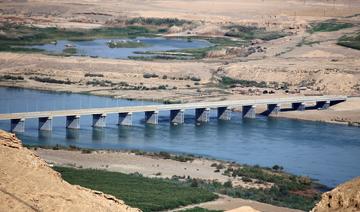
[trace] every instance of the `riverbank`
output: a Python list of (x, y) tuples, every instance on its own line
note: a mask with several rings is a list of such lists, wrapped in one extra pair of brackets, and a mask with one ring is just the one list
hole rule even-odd
[[(177, 156), (166, 153), (150, 153), (135, 151), (131, 152), (121, 151), (88, 150), (64, 149), (57, 150), (37, 148), (32, 150), (47, 162), (54, 165), (72, 167), (83, 169), (98, 169), (129, 174), (133, 173), (137, 173), (149, 178), (177, 179), (181, 181), (196, 180), (200, 188), (205, 188), (210, 189), (208, 183), (212, 185), (218, 184), (218, 186), (225, 185), (223, 193), (227, 184), (231, 183), (231, 189), (244, 189), (253, 192), (256, 190), (263, 189), (267, 190), (274, 186), (278, 186), (276, 182), (268, 182), (264, 181), (260, 182), (260, 175), (252, 175), (252, 177), (246, 177), (245, 170), (249, 169), (249, 173), (255, 171), (259, 173), (274, 175), (280, 177), (288, 176), (281, 171), (281, 167), (275, 166), (271, 169), (246, 166), (228, 162), (191, 156)], [(253, 201), (223, 196), (217, 201), (202, 204), (199, 206), (210, 209), (225, 210), (242, 206), (249, 206), (262, 211), (298, 211), (270, 205)], [(227, 176), (230, 166), (232, 170), (238, 167), (243, 167), (244, 172), (242, 177), (238, 176)], [(303, 190), (304, 194), (296, 193), (300, 195), (310, 196), (315, 195), (315, 190)], [(281, 203), (282, 205), (291, 204), (289, 203)], [(282, 198), (280, 194), (279, 198), (280, 202)], [(222, 191), (216, 188), (215, 191)], [(284, 178), (285, 182), (290, 183)], [(247, 197), (251, 199), (255, 197)]]

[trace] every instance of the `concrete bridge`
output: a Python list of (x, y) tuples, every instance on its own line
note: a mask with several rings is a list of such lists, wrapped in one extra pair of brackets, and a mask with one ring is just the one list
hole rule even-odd
[[(70, 129), (80, 129), (80, 117), (86, 115), (92, 115), (93, 118), (92, 127), (106, 127), (106, 115), (117, 113), (119, 117), (118, 125), (132, 125), (132, 113), (145, 113), (145, 123), (150, 124), (158, 124), (158, 111), (170, 111), (170, 122), (180, 124), (184, 123), (184, 110), (195, 109), (195, 118), (196, 122), (208, 122), (210, 117), (210, 109), (216, 109), (218, 119), (227, 120), (231, 120), (231, 111), (236, 108), (242, 108), (242, 118), (256, 118), (256, 106), (263, 105), (268, 108), (263, 114), (268, 116), (277, 115), (280, 111), (293, 110), (303, 111), (309, 109), (326, 109), (333, 105), (346, 101), (347, 96), (310, 96), (308, 97), (296, 97), (278, 98), (264, 99), (242, 100), (238, 100), (211, 102), (206, 102), (179, 104), (157, 105), (101, 108), (83, 109), (48, 111), (30, 112), (16, 113), (0, 114), (0, 120), (11, 120), (11, 132), (24, 132), (25, 128), (25, 120), (36, 118), (39, 120), (39, 130), (52, 130), (52, 117), (66, 117), (66, 127)], [(291, 105), (287, 108), (282, 108), (282, 105)]]

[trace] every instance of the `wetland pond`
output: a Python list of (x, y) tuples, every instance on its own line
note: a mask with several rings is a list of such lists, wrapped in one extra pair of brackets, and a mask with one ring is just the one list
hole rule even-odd
[[(106, 119), (107, 125), (104, 129), (96, 129), (91, 127), (92, 116), (82, 116), (80, 120), (81, 130), (66, 130), (65, 125), (65, 117), (54, 117), (53, 122), (53, 128), (51, 132), (38, 131), (38, 119), (32, 119), (26, 120), (24, 133), (17, 133), (18, 137), (26, 144), (33, 145), (55, 146), (57, 144), (65, 146), (72, 145), (84, 148), (159, 151), (193, 154), (243, 163), (271, 167), (276, 164), (284, 167), (286, 171), (299, 175), (304, 175), (318, 180), (325, 185), (332, 187), (352, 178), (360, 175), (360, 128), (316, 122), (270, 118), (259, 116), (255, 119), (242, 119), (240, 113), (234, 112), (230, 121), (217, 121), (215, 109), (211, 111), (211, 118), (209, 123), (198, 125), (194, 124), (194, 110), (187, 110), (185, 114), (185, 124), (175, 126), (169, 125), (169, 111), (159, 112), (159, 125), (144, 125), (144, 113), (133, 113), (133, 127), (117, 126), (117, 114), (108, 114)], [(5, 88), (0, 88), (0, 113), (54, 110), (85, 108), (140, 105), (159, 104), (152, 102), (121, 100), (90, 95), (47, 92), (23, 89)], [(6, 130), (10, 129), (10, 121), (0, 121), (0, 128)]]
[[(197, 39), (178, 39), (172, 38), (170, 39), (158, 37), (154, 38), (146, 38), (140, 37), (135, 39), (99, 39), (84, 41), (75, 41), (61, 40), (49, 44), (28, 46), (30, 48), (39, 49), (51, 54), (63, 54), (70, 53), (73, 55), (77, 55), (95, 57), (118, 59), (127, 59), (130, 57), (135, 57), (139, 56), (150, 57), (150, 54), (141, 54), (144, 52), (156, 52), (173, 51), (185, 49), (192, 49), (205, 48), (214, 45), (205, 40)], [(113, 43), (118, 43), (122, 45), (108, 45)]]

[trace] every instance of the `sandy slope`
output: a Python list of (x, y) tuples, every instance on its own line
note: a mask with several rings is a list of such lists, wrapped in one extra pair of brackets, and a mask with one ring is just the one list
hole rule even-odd
[(74, 186), (62, 180), (58, 173), (51, 169), (43, 160), (27, 149), (22, 147), (21, 142), (12, 134), (0, 130), (0, 211), (140, 211), (126, 205), (121, 201), (112, 196), (78, 186)]

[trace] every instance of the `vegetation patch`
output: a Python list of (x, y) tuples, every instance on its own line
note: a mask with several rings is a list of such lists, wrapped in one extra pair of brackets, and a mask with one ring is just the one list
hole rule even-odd
[(263, 81), (259, 82), (251, 80), (234, 79), (230, 77), (225, 76), (223, 77), (222, 77), (219, 83), (221, 87), (234, 87), (237, 85), (244, 87), (254, 87), (265, 88), (267, 87), (267, 83)]
[(232, 25), (227, 27), (229, 31), (225, 33), (225, 36), (240, 38), (240, 39), (247, 40), (259, 39), (267, 41), (287, 36), (288, 34), (284, 32), (276, 31), (268, 31), (264, 28), (260, 28), (255, 26)]
[(61, 80), (55, 79), (48, 77), (41, 77), (33, 76), (35, 77), (30, 77), (30, 79), (40, 82), (47, 83), (62, 84), (73, 84), (76, 83), (69, 80), (70, 79), (65, 80)]
[(88, 77), (104, 77), (104, 75), (102, 74), (91, 73), (87, 73), (83, 76)]
[(143, 42), (137, 41), (121, 40), (119, 41), (111, 41), (107, 42), (107, 46), (110, 48), (136, 48), (146, 47), (150, 46), (148, 45)]
[[(323, 186), (314, 182), (310, 179), (306, 177), (292, 175), (282, 171), (282, 167), (277, 165), (273, 166), (273, 168), (267, 168), (256, 166), (243, 165), (239, 166), (233, 165), (235, 166), (230, 166), (223, 171), (224, 175), (232, 177), (241, 177), (242, 181), (261, 184), (266, 183), (270, 183), (272, 184), (271, 188), (265, 189), (246, 188), (238, 187), (233, 187), (231, 180), (222, 184), (216, 181), (211, 182), (197, 179), (187, 179), (188, 183), (197, 187), (207, 189), (210, 191), (216, 192), (234, 197), (248, 199), (279, 206), (286, 207), (308, 211), (320, 200), (320, 193), (317, 189)], [(215, 163), (211, 166), (216, 167), (220, 165)]]
[(165, 25), (170, 27), (173, 26), (181, 26), (185, 24), (190, 24), (193, 22), (185, 20), (174, 18), (153, 18), (135, 17), (137, 18), (128, 19), (126, 22), (127, 25), (134, 25), (138, 24), (143, 25), (151, 25), (160, 26)]
[(102, 170), (68, 168), (62, 167), (54, 167), (55, 170), (61, 173), (63, 179), (69, 182), (69, 183), (78, 185), (103, 192), (114, 196), (125, 201), (125, 203), (133, 207), (137, 207), (144, 211), (158, 211), (176, 208), (181, 206), (214, 200), (218, 196), (204, 189), (192, 187), (185, 183), (182, 183), (177, 181), (153, 178), (148, 178), (144, 177), (139, 174), (124, 174), (116, 172), (110, 172)]
[(327, 21), (316, 23), (311, 24), (311, 28), (307, 31), (311, 33), (320, 32), (328, 32), (337, 31), (339, 30), (353, 27), (353, 24), (349, 23), (344, 23), (336, 22), (336, 20), (329, 20)]
[(355, 49), (360, 50), (360, 32), (355, 33), (357, 34), (351, 35), (345, 35), (340, 38), (339, 39), (337, 43), (337, 44), (342, 46), (351, 48)]
[(190, 162), (194, 160), (195, 158), (195, 156), (193, 155), (185, 155), (183, 154), (179, 155), (175, 155), (165, 152), (146, 152), (138, 150), (132, 150), (131, 152), (137, 155), (144, 155), (152, 157), (160, 158), (165, 159), (169, 159), (181, 162)]
[(0, 80), (2, 81), (3, 80), (24, 80), (24, 77), (20, 76), (6, 75), (2, 75), (4, 76), (0, 76)]

